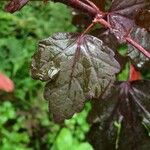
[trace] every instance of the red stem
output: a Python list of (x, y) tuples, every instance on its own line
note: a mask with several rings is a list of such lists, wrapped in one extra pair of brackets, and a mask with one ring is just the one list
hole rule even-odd
[(105, 27), (107, 28), (111, 28), (111, 26), (105, 19), (101, 18), (99, 19), (95, 19), (94, 22), (99, 23)]
[(99, 9), (92, 1), (88, 0), (83, 0), (86, 2), (93, 8), (97, 10), (98, 13), (104, 13), (99, 10)]
[(82, 36), (89, 32), (91, 28), (95, 25), (95, 22), (92, 22), (86, 29), (85, 31), (84, 29), (84, 31), (81, 36)]
[(143, 48), (142, 46), (137, 43), (132, 39), (130, 37), (126, 37), (126, 41), (132, 45), (136, 48), (146, 56), (149, 58), (150, 58), (150, 53)]
[(54, 0), (54, 2), (58, 2), (63, 3), (67, 5), (72, 7), (73, 8), (77, 9), (83, 12), (87, 13), (93, 17), (95, 17), (97, 14), (97, 10), (90, 6), (86, 4), (79, 0)]
[[(93, 22), (102, 24), (103, 25), (107, 28), (112, 28), (112, 26), (104, 19), (102, 18), (104, 17), (106, 13), (99, 11), (98, 13), (97, 9), (95, 9), (91, 6), (88, 5), (84, 3), (79, 0), (53, 0), (56, 2), (60, 2), (70, 6), (76, 9), (78, 9), (87, 13), (90, 15), (91, 15), (96, 18), (94, 20)], [(126, 41), (132, 45), (136, 48), (146, 56), (149, 58), (150, 58), (150, 53), (143, 48), (142, 46), (137, 43), (132, 39), (130, 37), (126, 37)]]
[[(104, 19), (103, 18), (106, 14), (106, 13), (99, 11), (96, 9), (92, 7), (96, 7), (92, 4), (92, 1), (90, 5), (88, 5), (79, 0), (54, 0), (54, 2), (60, 2), (70, 6), (73, 8), (80, 10), (87, 13), (93, 17), (95, 17), (94, 21), (92, 21), (96, 23), (100, 23), (100, 24), (105, 26), (107, 28), (112, 28), (112, 26)], [(141, 46), (132, 39), (130, 37), (126, 37), (126, 41), (132, 45), (136, 48), (146, 56), (149, 58), (150, 58), (150, 53), (147, 51)], [(84, 1), (88, 1), (90, 0), (86, 0)]]
[(19, 10), (26, 5), (29, 1), (30, 0), (11, 0), (7, 3), (9, 4), (6, 4), (4, 10), (5, 8), (6, 13), (7, 12), (13, 13)]

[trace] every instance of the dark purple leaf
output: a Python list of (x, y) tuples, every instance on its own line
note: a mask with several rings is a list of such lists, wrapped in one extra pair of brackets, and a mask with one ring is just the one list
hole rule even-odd
[(150, 8), (150, 1), (148, 0), (113, 0), (110, 11), (112, 12), (110, 13), (116, 13), (116, 14), (124, 16), (131, 19), (134, 19), (137, 14), (141, 9), (145, 9), (146, 7), (146, 9)]
[(115, 58), (120, 64), (122, 69), (124, 68), (127, 61), (127, 57), (125, 56), (120, 55), (118, 52), (120, 45), (118, 41), (114, 35), (115, 34), (113, 34), (108, 30), (107, 30), (104, 28), (99, 28), (101, 29), (96, 29), (91, 32), (91, 34), (102, 40), (109, 48), (113, 49), (113, 50), (115, 53)]
[(95, 36), (103, 41), (107, 46), (111, 48), (115, 51), (117, 51), (119, 47), (119, 44), (115, 36), (110, 31), (105, 29), (106, 28), (99, 28), (101, 29), (96, 29), (91, 32), (92, 35)]
[(10, 0), (10, 1), (5, 7), (5, 11), (12, 13), (13, 13), (19, 10), (29, 2), (29, 0)]
[[(140, 52), (134, 47), (130, 45), (128, 45), (128, 56), (129, 56), (131, 60), (137, 68), (141, 70), (142, 69), (149, 69), (150, 67), (150, 59), (144, 55), (144, 54)], [(131, 31), (131, 35), (132, 39), (133, 39), (147, 50), (150, 50), (150, 33), (148, 32), (143, 28), (134, 28), (132, 32)]]
[(135, 17), (141, 9), (150, 8), (150, 1), (148, 0), (114, 0), (112, 3), (112, 4), (111, 8), (109, 12), (110, 12), (108, 16), (108, 20), (112, 27), (111, 31), (113, 32), (119, 41), (120, 43), (125, 42), (125, 38), (124, 38), (129, 32), (135, 24)]
[[(112, 89), (112, 93), (103, 99), (98, 99), (93, 101), (93, 107), (89, 117), (90, 122), (94, 123), (91, 128), (90, 132), (88, 134), (88, 138), (95, 150), (105, 150), (110, 149), (115, 150), (116, 147), (120, 150), (127, 150), (125, 149), (134, 150), (146, 150), (150, 149), (150, 138), (148, 135), (147, 129), (150, 129), (150, 81), (136, 80), (138, 81), (116, 83), (116, 85)], [(121, 128), (118, 135), (118, 128), (114, 127), (117, 121)]]
[(99, 39), (95, 37), (89, 35), (85, 35), (79, 42), (79, 34), (62, 33), (58, 33), (51, 37), (44, 40), (40, 41), (38, 50), (33, 57), (31, 71), (32, 69), (32, 78), (38, 79), (49, 82), (46, 85), (44, 97), (49, 101), (50, 111), (53, 115), (55, 121), (60, 122), (67, 118), (70, 118), (75, 112), (79, 112), (83, 108), (86, 97), (90, 98), (95, 97), (99, 97), (104, 91), (108, 87), (107, 92), (109, 92), (109, 86), (114, 82), (115, 78), (115, 74), (120, 71), (120, 66), (118, 62), (114, 58), (114, 52), (108, 47)]

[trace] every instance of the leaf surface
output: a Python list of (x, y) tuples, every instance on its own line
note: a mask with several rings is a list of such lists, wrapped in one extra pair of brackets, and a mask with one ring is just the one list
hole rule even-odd
[(46, 85), (45, 90), (44, 96), (49, 102), (50, 111), (53, 115), (55, 121), (60, 122), (67, 118), (69, 118), (76, 112), (81, 111), (87, 98), (98, 97), (104, 92), (105, 88), (109, 87), (114, 82), (115, 78), (115, 74), (120, 71), (120, 67), (119, 63), (115, 60), (114, 56), (114, 52), (108, 47), (99, 39), (95, 37), (89, 35), (79, 38), (79, 34), (62, 33), (58, 33), (51, 37), (44, 40), (40, 41), (38, 50), (33, 57), (31, 70), (33, 78), (38, 79), (45, 81), (48, 81)]
[[(141, 70), (144, 69), (149, 69), (150, 67), (150, 59), (144, 55), (144, 54), (140, 52), (134, 47), (130, 45), (128, 45), (128, 54), (127, 54), (130, 58), (132, 62), (137, 68)], [(131, 33), (131, 35), (132, 39), (133, 39), (143, 47), (147, 50), (149, 50), (150, 52), (150, 33), (143, 28), (144, 29), (140, 28), (137, 27), (133, 29)]]
[(112, 3), (112, 5), (108, 15), (108, 20), (111, 25), (113, 29), (110, 30), (115, 34), (115, 35), (120, 42), (125, 42), (125, 38), (124, 38), (130, 31), (135, 24), (135, 17), (141, 9), (146, 9), (150, 8), (150, 1), (148, 0), (114, 0)]
[[(146, 150), (150, 148), (150, 144), (148, 134), (150, 134), (146, 131), (150, 126), (150, 81), (143, 80), (136, 80), (138, 81), (116, 83), (115, 87), (112, 89), (112, 93), (105, 98), (100, 100), (93, 103), (93, 108), (89, 118), (91, 122), (93, 120), (94, 123), (88, 135), (89, 140), (92, 144), (95, 150), (100, 150), (113, 149), (118, 148), (119, 150), (123, 150), (127, 149), (132, 150)], [(119, 127), (121, 129), (119, 133), (118, 131)]]
[(110, 30), (106, 30), (105, 28), (100, 28), (102, 29), (96, 29), (91, 32), (91, 34), (100, 39), (110, 48), (113, 49), (114, 53), (115, 51), (115, 58), (119, 63), (121, 65), (121, 69), (122, 69), (124, 68), (126, 63), (127, 63), (127, 57), (125, 56), (123, 56), (118, 53), (119, 45), (120, 45), (117, 39), (114, 35), (114, 34), (111, 33)]

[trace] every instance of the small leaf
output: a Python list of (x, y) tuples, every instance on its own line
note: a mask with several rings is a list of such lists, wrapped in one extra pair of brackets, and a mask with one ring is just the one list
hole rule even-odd
[(78, 150), (93, 150), (92, 146), (88, 143), (86, 142), (82, 143), (80, 145), (75, 148)]
[[(120, 71), (120, 66), (118, 62), (114, 58), (114, 52), (108, 47), (99, 39), (90, 35), (86, 35), (82, 38), (77, 34), (63, 33), (59, 33), (47, 39), (40, 41), (39, 45), (39, 49), (33, 57), (31, 68), (32, 78), (39, 79), (44, 81), (48, 81), (45, 88), (44, 96), (49, 102), (50, 111), (53, 115), (54, 120), (58, 122), (64, 121), (64, 119), (69, 118), (75, 113), (81, 111), (87, 98), (98, 97), (104, 93), (105, 89), (110, 87), (115, 80), (115, 74)], [(57, 68), (58, 72), (52, 77), (48, 74), (52, 68)]]
[(64, 150), (71, 149), (73, 142), (73, 138), (72, 134), (70, 130), (66, 128), (62, 128), (62, 129), (57, 137), (57, 138), (54, 144), (54, 147), (57, 147), (53, 149)]

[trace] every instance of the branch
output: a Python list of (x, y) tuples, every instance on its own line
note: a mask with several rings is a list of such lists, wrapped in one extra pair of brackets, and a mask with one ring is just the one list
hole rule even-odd
[(29, 1), (30, 0), (10, 0), (6, 6), (5, 7), (5, 11), (8, 12), (13, 13), (19, 10), (26, 5)]
[(54, 2), (59, 2), (71, 7), (80, 11), (84, 12), (93, 17), (94, 17), (98, 14), (97, 10), (90, 6), (84, 3), (79, 0), (54, 0)]
[(100, 12), (99, 8), (92, 2), (89, 0), (83, 0), (93, 8), (99, 12)]
[[(147, 57), (150, 59), (150, 52), (145, 49), (135, 41), (128, 36), (126, 37), (125, 38), (127, 43), (131, 44), (133, 46), (141, 52)], [(105, 27), (111, 29), (112, 28), (111, 24), (110, 24), (104, 19), (100, 18), (96, 18), (95, 21), (95, 22), (99, 23)]]
[(106, 28), (112, 28), (110, 24), (111, 23), (109, 23), (104, 19), (100, 16), (99, 18), (99, 15), (97, 15), (97, 19), (96, 17), (93, 22), (98, 23), (102, 25)]
[[(106, 14), (106, 13), (103, 12), (99, 10), (95, 4), (88, 0), (84, 0), (88, 3), (85, 3), (79, 0), (52, 0), (55, 2), (59, 2), (72, 7), (73, 8), (74, 8), (86, 13), (94, 18), (94, 23), (99, 23), (105, 27), (110, 29), (113, 27), (104, 19), (103, 19)], [(13, 0), (11, 1), (6, 5), (5, 10), (12, 13), (16, 11), (21, 9), (23, 6), (29, 2), (29, 0)], [(146, 56), (149, 58), (150, 58), (150, 53), (147, 51), (141, 46), (132, 39), (129, 37), (125, 37), (126, 41), (127, 42), (132, 45), (136, 48)]]
[(150, 59), (150, 53), (146, 50), (140, 45), (134, 41), (134, 40), (129, 37), (126, 37), (126, 41), (132, 45), (145, 55), (147, 57)]

